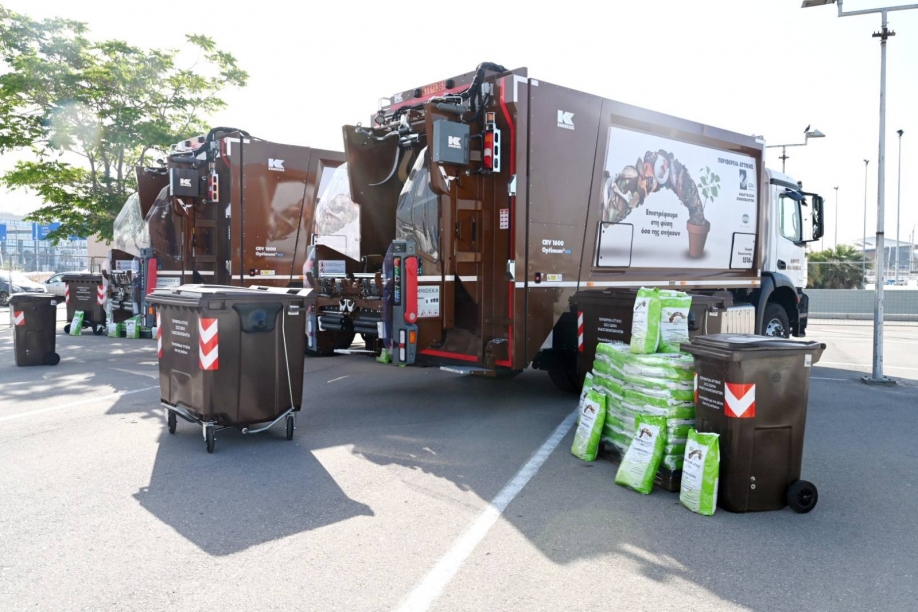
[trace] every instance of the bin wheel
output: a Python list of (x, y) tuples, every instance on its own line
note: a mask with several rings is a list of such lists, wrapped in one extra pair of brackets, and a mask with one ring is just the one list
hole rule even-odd
[(93, 330), (92, 330), (94, 335), (98, 336), (102, 335), (105, 331), (105, 328), (101, 325), (93, 325)]
[(70, 323), (66, 323), (63, 329), (64, 333), (69, 335), (71, 327), (71, 325)]
[(787, 501), (792, 510), (798, 513), (808, 513), (816, 506), (818, 499), (818, 492), (816, 486), (809, 482), (804, 480), (798, 480), (791, 484), (788, 490), (787, 497)]
[(295, 425), (295, 420), (292, 414), (286, 417), (286, 440), (292, 440), (294, 435)]
[(212, 453), (214, 452), (215, 442), (215, 432), (213, 426), (205, 426), (205, 437), (207, 452)]
[(59, 354), (53, 352), (46, 355), (45, 360), (45, 364), (49, 366), (55, 366), (59, 364), (61, 360)]
[(167, 410), (167, 418), (168, 430), (170, 434), (175, 434), (177, 425), (177, 418), (175, 413), (171, 410)]

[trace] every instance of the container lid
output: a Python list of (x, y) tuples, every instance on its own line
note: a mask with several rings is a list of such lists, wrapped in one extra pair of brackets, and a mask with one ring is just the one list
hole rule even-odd
[(66, 274), (61, 278), (62, 282), (74, 281), (97, 282), (102, 282), (102, 277), (100, 274), (80, 273), (75, 273), (71, 274)]
[(10, 296), (10, 303), (41, 302), (50, 302), (55, 303), (60, 299), (57, 295), (46, 293), (37, 293), (31, 292), (27, 293), (23, 292), (24, 293), (15, 293)]
[(805, 350), (825, 350), (826, 344), (815, 342), (801, 341), (749, 334), (712, 334), (714, 335), (698, 336), (693, 339), (691, 344), (682, 345), (689, 352), (692, 345), (715, 348), (732, 351), (758, 351)]
[(161, 304), (184, 305), (190, 306), (215, 300), (232, 300), (238, 302), (270, 302), (302, 300), (302, 297), (294, 294), (271, 292), (242, 287), (199, 284), (190, 284), (176, 287), (160, 288), (153, 291), (147, 298), (151, 304)]

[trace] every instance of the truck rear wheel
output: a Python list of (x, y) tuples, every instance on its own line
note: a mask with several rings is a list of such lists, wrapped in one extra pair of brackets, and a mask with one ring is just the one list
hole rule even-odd
[(790, 334), (790, 326), (788, 316), (786, 312), (782, 306), (776, 303), (770, 303), (766, 305), (763, 320), (762, 335), (771, 337), (788, 338)]

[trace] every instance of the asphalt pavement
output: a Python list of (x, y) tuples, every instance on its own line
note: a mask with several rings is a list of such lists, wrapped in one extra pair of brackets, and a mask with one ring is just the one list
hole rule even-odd
[[(913, 610), (918, 599), (918, 500), (915, 477), (918, 373), (918, 327), (888, 326), (886, 367), (901, 383), (893, 388), (869, 388), (857, 380), (870, 366), (870, 327), (832, 323), (811, 325), (809, 338), (829, 345), (812, 375), (803, 476), (819, 485), (820, 503), (810, 515), (779, 512), (698, 516), (679, 506), (677, 495), (657, 490), (646, 497), (614, 485), (615, 465), (602, 461), (586, 465), (570, 455), (570, 418), (577, 399), (556, 391), (544, 373), (526, 372), (512, 380), (477, 379), (431, 369), (400, 369), (358, 356), (306, 360), (304, 407), (293, 442), (285, 439), (281, 428), (251, 437), (229, 430), (218, 434), (215, 454), (207, 455), (200, 428), (180, 421), (176, 435), (168, 435), (159, 402), (157, 360), (153, 341), (58, 335), (59, 366), (18, 369), (13, 365), (11, 331), (0, 327), (0, 610), (378, 610), (407, 609), (462, 610)], [(566, 419), (558, 445), (551, 438)]]

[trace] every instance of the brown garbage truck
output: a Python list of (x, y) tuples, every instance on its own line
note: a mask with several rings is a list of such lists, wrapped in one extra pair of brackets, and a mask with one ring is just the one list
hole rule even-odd
[(138, 192), (128, 199), (115, 222), (115, 236), (111, 253), (110, 294), (115, 321), (141, 312), (152, 326), (153, 309), (144, 300), (155, 288), (194, 283), (224, 285), (302, 288), (306, 247), (314, 242), (318, 198), (344, 160), (343, 153), (265, 141), (235, 128), (214, 128), (207, 133), (173, 145), (167, 158), (157, 167), (137, 168)]
[[(789, 177), (764, 168), (764, 140), (659, 113), (530, 78), (526, 69), (508, 70), (496, 64), (483, 64), (472, 72), (398, 93), (385, 101), (366, 128), (360, 124), (343, 128), (351, 196), (360, 208), (360, 262), (335, 262), (340, 272), (335, 278), (316, 276), (312, 299), (319, 329), (381, 330), (380, 346), (397, 365), (419, 364), (478, 374), (511, 374), (530, 366), (548, 371), (559, 387), (576, 388), (592, 361), (597, 340), (629, 340), (634, 291), (643, 286), (681, 289), (694, 295), (690, 324), (693, 333), (721, 331), (804, 335), (807, 315), (805, 244), (822, 236), (822, 200)], [(319, 248), (311, 269), (328, 267)]]

